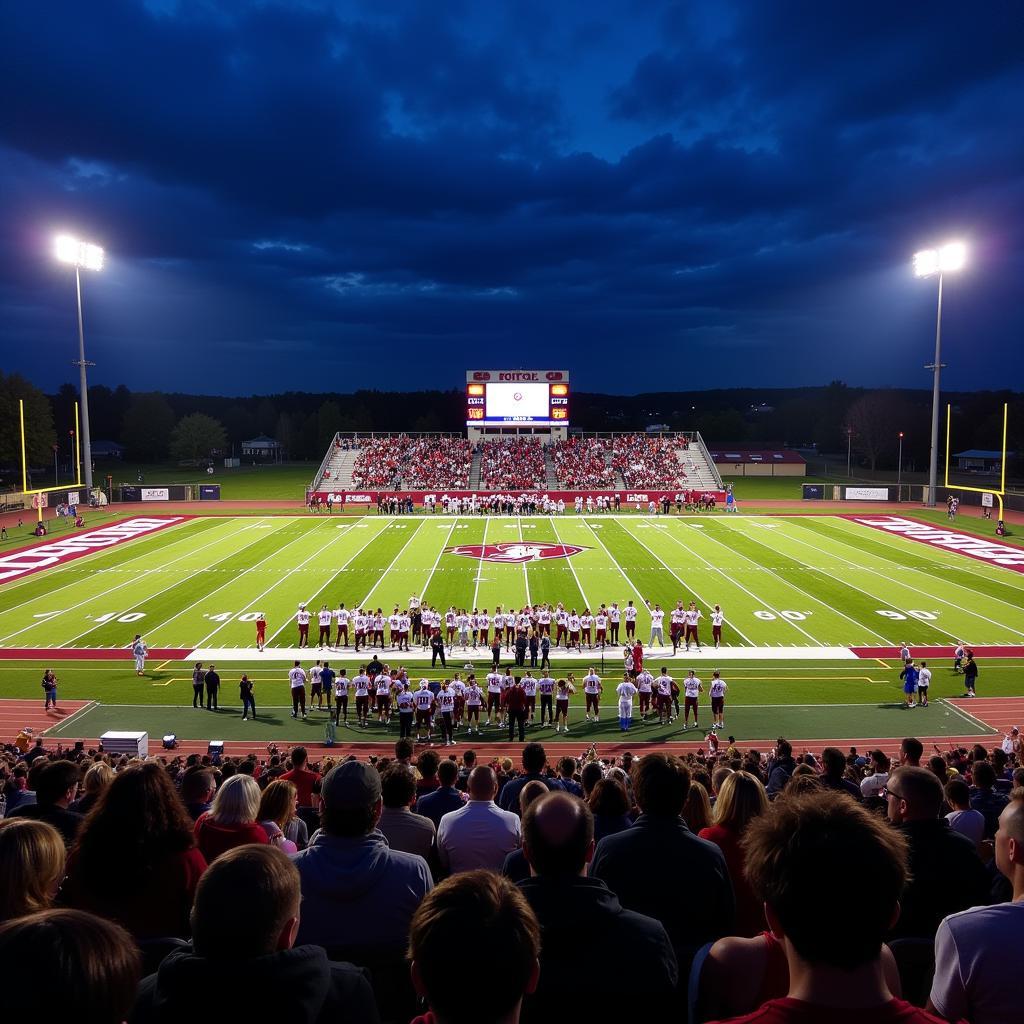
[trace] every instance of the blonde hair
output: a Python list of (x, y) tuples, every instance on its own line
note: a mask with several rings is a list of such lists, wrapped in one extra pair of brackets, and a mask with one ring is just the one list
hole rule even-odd
[(281, 778), (270, 783), (263, 792), (258, 811), (258, 822), (273, 821), (279, 828), (283, 829), (295, 815), (295, 801), (297, 790), (293, 783)]
[(9, 920), (47, 909), (51, 906), (57, 885), (65, 875), (66, 852), (62, 836), (52, 825), (42, 821), (17, 817), (0, 821), (0, 921)]
[(769, 804), (765, 789), (760, 780), (747, 771), (739, 771), (730, 774), (723, 782), (714, 807), (714, 822), (735, 832), (741, 832), (754, 819), (768, 810)]
[(711, 824), (712, 820), (711, 806), (708, 794), (704, 786), (698, 782), (692, 782), (683, 810), (683, 817), (691, 831), (697, 832)]
[(231, 777), (225, 781), (215, 795), (210, 812), (210, 819), (219, 825), (231, 825), (256, 822), (259, 809), (261, 795), (258, 785), (250, 775), (238, 774)]
[(116, 775), (113, 768), (105, 762), (96, 762), (86, 771), (83, 781), (83, 790), (86, 795), (98, 794), (106, 788)]

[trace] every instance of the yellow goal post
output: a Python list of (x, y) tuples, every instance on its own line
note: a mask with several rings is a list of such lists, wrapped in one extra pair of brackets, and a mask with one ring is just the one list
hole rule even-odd
[(950, 464), (951, 405), (947, 402), (947, 418), (944, 485), (946, 489), (993, 495), (998, 502), (998, 520), (1004, 520), (1003, 498), (1005, 494), (1006, 465), (1007, 461), (1008, 412), (1008, 403), (1004, 403), (1003, 414), (1000, 478), (998, 491), (993, 487), (975, 487), (957, 483), (951, 483), (949, 478)]
[(69, 484), (67, 483), (50, 487), (32, 488), (28, 487), (28, 468), (25, 423), (24, 401), (19, 399), (19, 414), (22, 484), (22, 491), (27, 496), (32, 495), (32, 507), (37, 511), (38, 521), (43, 519), (43, 509), (48, 503), (40, 496), (57, 491), (67, 491), (71, 488), (79, 488), (83, 487), (81, 472), (81, 455), (79, 439), (79, 403), (75, 401), (74, 412), (74, 420), (73, 443), (75, 459), (75, 480)]

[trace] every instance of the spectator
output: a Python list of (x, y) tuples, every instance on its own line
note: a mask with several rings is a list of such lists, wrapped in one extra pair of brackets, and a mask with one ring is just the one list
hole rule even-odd
[(541, 781), (548, 789), (556, 789), (560, 788), (557, 782), (548, 778), (545, 772), (547, 761), (545, 749), (541, 743), (531, 742), (524, 746), (521, 754), (523, 774), (505, 784), (501, 791), (499, 802), (501, 808), (508, 811), (518, 811), (520, 790), (531, 780)]
[(425, 750), (420, 755), (417, 761), (416, 767), (419, 777), (416, 782), (416, 788), (417, 798), (436, 791), (440, 785), (437, 775), (440, 762), (438, 754), (432, 750)]
[(610, 777), (599, 780), (592, 790), (588, 803), (594, 817), (594, 836), (596, 844), (606, 836), (618, 833), (630, 828), (633, 823), (629, 815), (630, 807), (629, 798), (624, 785), (619, 781)]
[(209, 769), (196, 764), (186, 771), (181, 781), (181, 795), (190, 816), (195, 821), (211, 809), (216, 790), (216, 781), (213, 772)]
[(952, 830), (946, 820), (940, 817), (943, 799), (942, 786), (928, 769), (908, 767), (896, 769), (890, 777), (886, 791), (888, 802), (888, 817), (907, 840), (911, 878), (901, 898), (901, 914), (892, 931), (893, 936), (933, 937), (940, 921), (948, 915), (973, 906), (987, 903), (989, 886), (987, 874), (973, 844), (967, 838)]
[(900, 755), (900, 766), (921, 767), (920, 762), (924, 749), (921, 741), (913, 737), (908, 737), (901, 740)]
[(67, 847), (71, 846), (84, 820), (84, 816), (68, 809), (76, 797), (81, 775), (79, 767), (69, 760), (56, 760), (43, 765), (39, 771), (36, 786), (36, 803), (19, 806), (9, 817), (21, 817), (44, 821), (54, 826), (61, 834)]
[(129, 1015), (141, 971), (141, 957), (131, 937), (116, 924), (77, 910), (52, 908), (0, 925), (0, 960), (5, 978), (3, 1005), (5, 1021), (34, 1021), (44, 1016), (55, 1021), (79, 1021), (91, 1024), (122, 1024)]
[(298, 796), (298, 807), (303, 808), (309, 808), (314, 806), (313, 799), (313, 787), (320, 779), (320, 774), (307, 768), (308, 756), (306, 749), (300, 746), (293, 748), (290, 755), (292, 764), (292, 768), (281, 776), (284, 781), (291, 782), (296, 788)]
[[(506, 855), (501, 871), (502, 875), (517, 883), (530, 877), (530, 867), (523, 850), (520, 846)], [(532, 780), (520, 791), (520, 799), (519, 814), (521, 819), (529, 805), (550, 791), (539, 780)]]
[(0, 923), (47, 909), (52, 905), (65, 874), (66, 853), (63, 838), (53, 826), (43, 821), (35, 821), (25, 818), (15, 818), (0, 821)]
[(382, 802), (383, 806), (378, 825), (379, 829), (386, 838), (390, 849), (419, 855), (431, 864), (434, 856), (436, 828), (431, 819), (411, 810), (412, 805), (416, 802), (416, 782), (412, 769), (400, 764), (393, 764), (386, 770), (381, 778)]
[[(525, 1020), (666, 1020), (679, 973), (669, 936), (658, 921), (624, 908), (614, 892), (602, 879), (587, 876), (587, 867), (594, 855), (593, 817), (587, 804), (562, 792), (548, 793), (529, 805), (524, 818), (524, 848), (533, 876), (519, 884), (542, 927), (541, 974), (536, 993), (525, 1002)], [(605, 970), (595, 975), (594, 941), (612, 950), (628, 951), (630, 963), (641, 965), (641, 984), (634, 970)], [(584, 977), (588, 983), (581, 987), (567, 985), (565, 980)], [(646, 885), (650, 883), (649, 875), (641, 870)], [(634, 868), (650, 861), (636, 861)]]
[(823, 772), (820, 778), (821, 783), (824, 788), (846, 793), (858, 801), (862, 800), (862, 794), (859, 786), (845, 777), (847, 765), (846, 756), (836, 747), (826, 747), (822, 752)]
[[(681, 817), (691, 784), (689, 770), (677, 757), (651, 752), (639, 760), (633, 769), (633, 792), (641, 813), (631, 829), (602, 839), (591, 866), (592, 877), (605, 881), (626, 907), (660, 920), (671, 937), (683, 980), (687, 978), (693, 953), (707, 942), (732, 933), (735, 919), (734, 897), (725, 858), (717, 846), (692, 834)], [(679, 885), (652, 885), (648, 872), (636, 870), (638, 865), (672, 865), (672, 871), (684, 881)]]
[(604, 776), (604, 767), (600, 761), (594, 760), (586, 763), (581, 772), (581, 785), (583, 792), (583, 799), (589, 800), (596, 785)]
[(383, 834), (376, 828), (382, 811), (380, 776), (372, 766), (349, 760), (329, 770), (321, 785), (321, 827), (310, 839), (309, 846), (293, 858), (301, 876), (304, 913), (299, 927), (298, 942), (323, 945), (333, 953), (343, 951), (343, 958), (352, 959), (354, 953), (365, 960), (403, 957), (412, 914), (432, 885), (429, 867), (422, 857), (390, 849)]
[(211, 809), (196, 821), (194, 831), (198, 845), (208, 863), (212, 863), (219, 855), (234, 847), (250, 843), (265, 844), (269, 842), (266, 831), (256, 821), (260, 805), (260, 794), (259, 787), (250, 775), (236, 774), (227, 779), (216, 793)]
[(292, 854), (298, 851), (298, 845), (287, 836), (285, 829), (294, 818), (298, 800), (295, 784), (282, 778), (270, 782), (262, 794), (257, 815), (257, 819), (266, 834), (271, 845), (275, 846), (287, 854)]
[(683, 810), (682, 817), (692, 833), (698, 833), (702, 830), (711, 826), (713, 819), (709, 796), (705, 786), (700, 782), (693, 780), (691, 784)]
[(469, 801), (459, 810), (448, 813), (441, 819), (437, 836), (438, 859), (442, 872), (448, 874), (479, 869), (500, 871), (507, 854), (521, 845), (521, 828), (518, 814), (499, 808), (494, 801), (497, 791), (497, 781), (492, 768), (480, 764), (469, 777)]
[(91, 765), (86, 772), (82, 781), (83, 795), (76, 800), (69, 806), (70, 810), (83, 815), (87, 814), (97, 802), (100, 796), (116, 775), (110, 765), (102, 760)]
[(117, 775), (85, 822), (68, 862), (68, 875), (62, 894), (66, 904), (115, 921), (140, 939), (170, 936), (189, 937), (189, 912), (197, 885), (208, 863), (194, 841), (192, 823), (164, 767), (153, 761), (125, 769)]
[(870, 760), (871, 773), (864, 778), (859, 785), (864, 799), (884, 797), (889, 778), (890, 766), (890, 760), (880, 749), (871, 751)]
[(439, 826), (441, 818), (447, 813), (461, 808), (464, 803), (462, 795), (456, 787), (459, 775), (459, 768), (456, 762), (450, 759), (445, 759), (438, 765), (437, 774), (439, 786), (436, 790), (421, 797), (416, 803), (417, 813), (429, 818), (435, 827)]
[(1012, 901), (989, 907), (975, 907), (948, 917), (939, 924), (935, 944), (936, 967), (928, 1008), (950, 1021), (965, 1017), (973, 1024), (1001, 1024), (1021, 1018), (1020, 967), (1020, 942), (1024, 929), (1024, 789), (1016, 788), (1000, 815), (995, 841), (996, 869), (1012, 883)]
[(954, 778), (947, 783), (944, 790), (947, 804), (953, 809), (944, 816), (952, 829), (969, 839), (979, 849), (985, 833), (985, 818), (981, 812), (971, 807), (969, 787), (961, 778)]
[(985, 823), (985, 838), (993, 838), (998, 827), (1000, 814), (1009, 800), (1006, 795), (994, 791), (997, 776), (992, 764), (985, 760), (974, 762), (972, 777), (974, 785), (970, 795), (970, 807), (981, 813)]
[(575, 775), (577, 768), (576, 758), (565, 756), (558, 763), (558, 781), (562, 789), (572, 795), (583, 799), (583, 790), (581, 784), (575, 781)]
[(700, 831), (699, 836), (714, 843), (722, 850), (732, 883), (736, 902), (736, 935), (750, 937), (757, 935), (765, 928), (763, 906), (747, 882), (745, 872), (745, 856), (741, 846), (741, 841), (752, 821), (768, 811), (769, 804), (764, 787), (758, 778), (744, 771), (731, 773), (724, 781), (714, 809), (714, 824)]
[(779, 738), (776, 745), (774, 758), (771, 762), (766, 789), (768, 796), (774, 798), (781, 793), (795, 770), (796, 763), (793, 757), (791, 744), (783, 738)]
[(785, 998), (772, 999), (755, 1012), (733, 1019), (732, 1024), (781, 1024), (862, 1018), (866, 1014), (877, 1024), (933, 1024), (935, 1019), (892, 995), (881, 964), (883, 937), (899, 910), (900, 894), (908, 876), (906, 841), (862, 807), (837, 792), (824, 791), (797, 797), (784, 797), (750, 824), (746, 845), (748, 879), (765, 903), (769, 927), (782, 944), (788, 964), (789, 992)]
[(141, 982), (130, 1024), (171, 1024), (196, 1017), (197, 1007), (205, 1021), (275, 1020), (327, 1024), (377, 1022), (378, 1016), (372, 989), (365, 972), (345, 963), (332, 963), (320, 946), (294, 946), (301, 912), (300, 879), (295, 866), (283, 852), (268, 846), (249, 846), (226, 851), (203, 877), (195, 896), (192, 949), (170, 952), (155, 973)]
[[(520, 890), (512, 882), (486, 871), (465, 872), (443, 882), (426, 896), (412, 919), (409, 946), (410, 969), (416, 992), (430, 1005), (430, 1016), (418, 1018), (414, 1024), (424, 1024), (429, 1020), (436, 1024), (518, 1024), (523, 998), (535, 992), (539, 979), (540, 930), (537, 919)], [(469, 935), (476, 950), (500, 950), (500, 965), (497, 970), (452, 970), (452, 951), (463, 948)]]

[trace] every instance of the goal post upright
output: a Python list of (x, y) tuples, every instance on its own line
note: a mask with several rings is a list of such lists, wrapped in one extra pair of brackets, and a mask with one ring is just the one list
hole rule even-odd
[[(28, 483), (28, 466), (25, 424), (24, 400), (19, 398), (19, 419), (22, 477), (22, 492), (27, 495), (40, 495), (60, 491), (67, 491), (70, 487), (82, 488), (81, 469), (81, 458), (79, 424), (79, 402), (74, 402), (74, 414), (75, 428), (73, 434), (73, 443), (75, 458), (75, 479), (70, 484), (56, 485), (51, 487), (29, 488)], [(42, 503), (36, 502), (37, 521), (42, 521), (43, 515)]]
[(946, 443), (944, 483), (945, 488), (983, 494), (993, 494), (998, 501), (999, 513), (998, 519), (1003, 521), (1004, 515), (1003, 499), (1005, 491), (1008, 427), (1008, 401), (1003, 407), (1003, 418), (1000, 474), (999, 489), (975, 487), (950, 482), (949, 478), (950, 464), (951, 404), (947, 403)]

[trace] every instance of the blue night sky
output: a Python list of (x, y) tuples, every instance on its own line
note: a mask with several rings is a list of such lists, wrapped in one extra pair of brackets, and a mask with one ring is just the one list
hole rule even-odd
[(1021, 283), (1024, 279), (1024, 23), (1018, 3), (660, 2), (656, 0), (565, 2), (305, 2), (53, 0), (3, 4), (0, 21), (0, 365), (50, 390), (72, 378), (76, 343), (73, 276), (49, 255), (53, 233), (68, 229), (107, 247), (109, 266), (85, 280), (86, 328), (93, 382), (133, 388), (228, 393), (459, 386), (466, 366), (569, 366), (580, 389), (622, 393), (656, 389), (827, 383), (929, 386), (936, 283), (913, 278), (909, 258), (920, 247), (960, 236), (971, 244), (971, 266), (947, 285), (943, 326), (948, 387), (985, 388), (1024, 382)]

